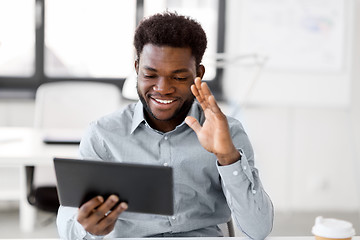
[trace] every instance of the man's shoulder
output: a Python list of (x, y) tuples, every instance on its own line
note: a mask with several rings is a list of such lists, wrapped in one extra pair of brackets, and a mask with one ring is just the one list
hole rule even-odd
[(125, 130), (130, 128), (131, 126), (135, 108), (136, 104), (137, 103), (132, 103), (116, 111), (101, 117), (92, 123), (94, 125), (98, 128), (111, 131), (117, 129), (123, 129)]
[(228, 123), (230, 131), (235, 131), (239, 130), (241, 131), (245, 131), (245, 130), (240, 120), (234, 117), (227, 115), (226, 116)]

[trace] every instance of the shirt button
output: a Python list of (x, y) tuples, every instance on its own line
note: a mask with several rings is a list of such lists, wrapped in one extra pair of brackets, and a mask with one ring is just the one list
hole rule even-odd
[(248, 168), (245, 166), (243, 166), (243, 170), (246, 170)]
[(165, 136), (164, 139), (167, 140), (168, 140), (168, 136)]
[(233, 171), (233, 175), (236, 176), (238, 175), (238, 171)]
[(255, 194), (256, 194), (257, 191), (256, 190), (252, 190), (252, 193)]
[(163, 166), (168, 166), (168, 163), (164, 163)]

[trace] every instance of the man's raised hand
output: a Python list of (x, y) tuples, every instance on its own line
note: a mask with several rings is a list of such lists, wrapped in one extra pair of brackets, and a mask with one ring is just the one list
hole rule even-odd
[(231, 137), (226, 117), (222, 112), (218, 105), (207, 84), (197, 77), (191, 87), (191, 91), (201, 105), (205, 115), (205, 121), (201, 127), (200, 123), (195, 118), (190, 116), (186, 117), (185, 121), (195, 132), (201, 145), (208, 151), (216, 155), (220, 164), (225, 165), (231, 164), (240, 159), (240, 154), (234, 146)]

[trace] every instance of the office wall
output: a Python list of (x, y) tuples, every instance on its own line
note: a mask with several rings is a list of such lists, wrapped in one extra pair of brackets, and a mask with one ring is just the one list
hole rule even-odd
[[(237, 114), (244, 124), (253, 143), (256, 155), (256, 163), (260, 171), (264, 185), (272, 198), (277, 211), (297, 210), (316, 211), (327, 210), (360, 211), (360, 179), (357, 175), (360, 170), (360, 156), (358, 152), (360, 148), (360, 115), (359, 48), (355, 43), (360, 41), (359, 25), (360, 1), (345, 1), (345, 33), (343, 68), (335, 73), (307, 71), (275, 71), (267, 68), (261, 72), (260, 77), (256, 79), (256, 70), (248, 67), (235, 64), (225, 69), (225, 88), (229, 101), (238, 108)], [(228, 5), (227, 51), (228, 55), (242, 54), (238, 47), (241, 37), (239, 27), (241, 10), (243, 1), (227, 1)], [(257, 81), (252, 86), (251, 79)]]
[[(235, 114), (243, 123), (254, 146), (256, 157), (256, 165), (259, 169), (264, 186), (273, 200), (275, 207), (278, 211), (294, 211), (298, 210), (311, 211), (327, 210), (360, 211), (360, 178), (356, 176), (360, 169), (360, 123), (360, 47), (354, 43), (360, 42), (360, 33), (352, 30), (359, 29), (360, 0), (353, 0), (353, 6), (354, 16), (349, 27), (353, 32), (345, 49), (349, 48), (347, 58), (348, 64), (345, 72), (335, 76), (304, 73), (299, 73), (295, 75), (287, 73), (262, 73), (247, 102)], [(0, 126), (32, 126), (34, 105), (33, 100), (0, 100)], [(241, 95), (239, 101), (239, 92), (245, 93), (246, 87), (252, 86), (250, 80), (254, 72), (243, 73), (240, 68), (233, 66), (225, 69), (225, 88), (229, 97), (230, 105), (226, 106), (226, 112), (231, 115), (234, 110), (234, 102), (242, 101)], [(236, 52), (238, 35), (236, 27), (238, 14), (241, 1), (229, 0), (228, 7), (227, 51)], [(0, 182), (4, 179), (13, 184), (5, 187), (16, 189), (18, 182), (7, 179), (17, 179), (17, 169), (11, 170), (0, 168)], [(300, 92), (308, 88), (311, 92)], [(321, 89), (326, 89), (324, 93)]]
[[(351, 90), (351, 108), (352, 116), (351, 123), (353, 127), (352, 132), (351, 131), (354, 141), (351, 143), (353, 144), (354, 152), (353, 152), (355, 160), (354, 168), (357, 174), (356, 173), (357, 178), (354, 180), (358, 183), (357, 187), (359, 204), (360, 205), (360, 173), (359, 175), (360, 169), (360, 45), (356, 43), (360, 43), (360, 32), (357, 30), (360, 29), (360, 0), (356, 0), (354, 6), (356, 13), (354, 19), (354, 23), (355, 21), (354, 27), (356, 34), (354, 38), (355, 43), (353, 47), (353, 59), (352, 57), (353, 65), (353, 74)], [(360, 208), (358, 205), (358, 211)]]

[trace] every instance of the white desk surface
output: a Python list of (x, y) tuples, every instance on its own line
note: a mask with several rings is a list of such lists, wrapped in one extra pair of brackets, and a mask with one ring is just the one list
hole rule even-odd
[[(156, 240), (217, 240), (215, 239), (222, 240), (249, 240), (249, 238), (243, 237), (208, 237), (204, 238), (200, 237), (198, 238), (150, 238), (153, 240), (153, 239)], [(315, 240), (315, 237), (313, 236), (286, 236), (278, 237), (274, 236), (276, 237), (267, 237), (266, 240)], [(144, 238), (125, 238), (128, 240), (144, 240)], [(360, 240), (360, 237), (353, 237), (352, 240)]]
[[(201, 240), (216, 240), (214, 239), (223, 240), (249, 240), (249, 238), (243, 237), (219, 237), (221, 238), (213, 237), (215, 238), (208, 237), (210, 238), (154, 238), (154, 240)], [(285, 236), (279, 237), (273, 236), (275, 237), (267, 237), (266, 240), (315, 240), (315, 237), (313, 236)], [(141, 240), (141, 238), (128, 238), (128, 240)], [(360, 240), (360, 237), (353, 237), (352, 240)]]
[[(151, 238), (151, 240), (249, 240), (249, 238), (241, 237), (209, 237), (205, 238), (200, 237), (196, 238)], [(265, 239), (267, 240), (315, 240), (315, 237), (313, 236), (283, 236), (281, 237), (269, 237)], [(146, 238), (120, 238), (123, 240), (143, 240)], [(356, 236), (358, 237), (353, 237), (352, 240), (360, 240), (360, 236)], [(52, 239), (47, 239), (50, 240)]]
[(42, 131), (37, 130), (33, 128), (5, 127), (0, 127), (0, 166), (14, 166), (37, 165), (52, 165), (52, 161), (53, 157), (78, 157), (78, 145), (50, 144), (43, 143), (43, 139), (44, 135)]
[[(47, 144), (43, 143), (44, 135), (44, 131), (39, 130), (32, 128), (6, 127), (0, 127), (0, 167), (18, 167), (21, 169), (20, 174), (20, 191), (18, 195), (20, 203), (20, 229), (24, 232), (31, 232), (34, 228), (36, 213), (34, 208), (28, 204), (26, 193), (26, 179), (25, 166), (53, 166), (53, 158), (58, 157), (77, 158), (79, 145), (55, 144)], [(69, 133), (69, 137), (74, 134), (74, 130), (61, 130), (60, 135), (65, 136)], [(5, 197), (14, 197), (11, 194)], [(55, 133), (51, 129), (50, 133)], [(49, 134), (48, 130), (46, 134)]]

